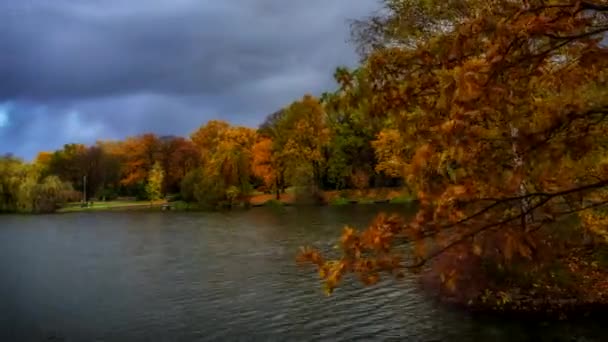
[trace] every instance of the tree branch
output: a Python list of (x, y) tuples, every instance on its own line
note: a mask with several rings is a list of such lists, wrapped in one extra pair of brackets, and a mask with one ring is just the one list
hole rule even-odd
[(559, 40), (564, 39), (571, 41), (569, 40), (575, 40), (602, 33), (606, 31), (608, 31), (608, 27), (601, 27), (599, 29), (583, 33), (576, 35), (564, 36), (560, 36), (549, 33), (545, 33), (544, 36), (546, 36), (550, 38)]
[(547, 197), (542, 200), (538, 203), (527, 210), (515, 216), (511, 216), (504, 220), (486, 225), (480, 228), (463, 235), (456, 240), (439, 249), (432, 253), (427, 257), (414, 264), (403, 266), (406, 268), (414, 269), (419, 268), (423, 266), (428, 262), (433, 259), (450, 249), (468, 239), (473, 237), (482, 232), (494, 228), (499, 227), (515, 220), (521, 219), (540, 207), (547, 203), (552, 197)]
[[(486, 230), (504, 225), (527, 216), (537, 209), (544, 205), (552, 199), (556, 197), (606, 186), (608, 185), (608, 180), (602, 180), (602, 181), (584, 186), (553, 193), (545, 193), (539, 192), (526, 195), (502, 199), (483, 209), (475, 214), (450, 225), (442, 227), (444, 229), (452, 228), (458, 225), (466, 222), (490, 210), (500, 204), (531, 197), (545, 197), (533, 206), (515, 216), (511, 216), (501, 221), (488, 224), (478, 229), (463, 235), (458, 239), (431, 254), (430, 256), (414, 264), (405, 266), (405, 268), (419, 268), (423, 266), (429, 261), (433, 259), (449, 249), (453, 247), (467, 239), (472, 237)], [(557, 213), (557, 215), (565, 215), (606, 205), (608, 205), (608, 199), (607, 201), (598, 203), (581, 208)], [(436, 235), (442, 231), (433, 231), (432, 233), (423, 235), (419, 240), (428, 238)]]

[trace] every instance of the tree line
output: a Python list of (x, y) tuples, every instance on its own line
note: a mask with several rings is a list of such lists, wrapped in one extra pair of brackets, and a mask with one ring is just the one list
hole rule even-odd
[[(29, 164), (9, 156), (0, 159), (0, 195), (2, 199), (0, 211), (51, 212), (67, 202), (86, 200), (104, 201), (124, 197), (134, 197), (139, 200), (155, 200), (170, 195), (187, 202), (197, 203), (204, 207), (213, 207), (246, 204), (253, 190), (273, 194), (277, 199), (290, 187), (296, 187), (298, 196), (303, 200), (320, 201), (320, 192), (324, 190), (394, 186), (403, 186), (403, 179), (399, 170), (399, 161), (390, 121), (373, 119), (346, 99), (346, 93), (356, 81), (356, 73), (339, 67), (335, 75), (341, 87), (334, 92), (317, 97), (307, 95), (267, 117), (258, 129), (232, 125), (221, 120), (212, 120), (195, 130), (189, 137), (159, 136), (149, 133), (117, 141), (99, 141), (93, 145), (67, 144), (57, 151), (39, 153), (33, 162)], [(34, 197), (44, 199), (45, 205), (32, 204), (22, 192), (32, 193), (20, 185), (24, 180), (41, 188), (53, 187), (52, 197), (44, 198), (51, 192), (40, 190)], [(19, 197), (29, 203), (19, 203)]]

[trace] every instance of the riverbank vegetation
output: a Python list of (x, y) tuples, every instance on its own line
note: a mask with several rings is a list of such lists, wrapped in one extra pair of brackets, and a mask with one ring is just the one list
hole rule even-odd
[(375, 169), (402, 176), (420, 200), (419, 212), (410, 220), (381, 216), (364, 231), (346, 227), (339, 241), (339, 255), (304, 247), (298, 261), (315, 263), (330, 294), (347, 275), (354, 275), (366, 284), (375, 284), (383, 274), (401, 277), (405, 271), (422, 272), (425, 289), (435, 289), (443, 300), (472, 308), (512, 311), (558, 312), (608, 304), (608, 213), (604, 207), (608, 202), (608, 50), (606, 40), (608, 25), (608, 2), (601, 0), (557, 0), (499, 1), (453, 0), (444, 1), (384, 0), (385, 9), (377, 15), (354, 24), (354, 35), (363, 58), (361, 66), (355, 71), (339, 70), (340, 91), (325, 98), (328, 104), (365, 114), (367, 128), (378, 122), (391, 122), (377, 133), (373, 146), (379, 162)]
[[(158, 201), (170, 195), (173, 200), (185, 202), (180, 208), (212, 209), (256, 205), (263, 199), (264, 203), (271, 199), (284, 204), (328, 204), (344, 202), (385, 202), (397, 197), (409, 199), (412, 195), (400, 172), (402, 162), (394, 138), (391, 120), (370, 118), (366, 111), (344, 102), (341, 89), (318, 97), (307, 95), (267, 117), (258, 129), (231, 125), (225, 121), (213, 120), (194, 130), (190, 137), (160, 137), (149, 133), (119, 141), (100, 141), (93, 145), (67, 144), (60, 150), (40, 153), (30, 165), (9, 156), (0, 159), (2, 165), (18, 164), (36, 171), (35, 181), (55, 180), (67, 188), (60, 194), (44, 199), (50, 203), (44, 211), (49, 213), (71, 201), (79, 201), (83, 203), (115, 201), (120, 198), (143, 201)], [(7, 204), (0, 209), (5, 212), (39, 211), (31, 206), (24, 206), (17, 203), (16, 187), (1, 187), (0, 191)], [(344, 69), (338, 69), (335, 76), (337, 81), (342, 82), (351, 73)], [(13, 177), (8, 174), (3, 179)]]

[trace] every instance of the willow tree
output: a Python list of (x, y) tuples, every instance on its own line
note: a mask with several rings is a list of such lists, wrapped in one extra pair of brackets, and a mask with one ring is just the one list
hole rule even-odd
[[(608, 28), (608, 2), (604, 0), (515, 1), (511, 0), (479, 1), (473, 0), (428, 1), (416, 0), (386, 0), (384, 14), (355, 25), (355, 36), (361, 44), (365, 68), (373, 90), (368, 98), (373, 116), (391, 118), (403, 144), (404, 177), (416, 190), (420, 202), (419, 213), (410, 221), (380, 216), (368, 229), (361, 232), (346, 227), (340, 241), (342, 256), (327, 262), (317, 250), (306, 248), (300, 255), (301, 260), (316, 263), (330, 293), (347, 273), (355, 273), (366, 283), (375, 283), (383, 271), (399, 275), (403, 269), (417, 270), (430, 263), (444, 287), (453, 291), (471, 287), (472, 266), (490, 260), (502, 269), (516, 263), (529, 272), (537, 272), (551, 259), (576, 252), (573, 246), (556, 247), (551, 228), (563, 218), (577, 214), (582, 217), (581, 230), (597, 236), (606, 236), (606, 220), (598, 208), (608, 203), (607, 119), (608, 115), (608, 50), (602, 41)], [(480, 288), (470, 290), (477, 295)]]

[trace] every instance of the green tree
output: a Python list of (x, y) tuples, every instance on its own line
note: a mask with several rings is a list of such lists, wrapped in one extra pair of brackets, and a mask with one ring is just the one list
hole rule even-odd
[(277, 146), (276, 151), (281, 155), (280, 159), (285, 160), (286, 172), (291, 180), (292, 184), (296, 184), (300, 189), (304, 190), (303, 194), (317, 196), (322, 186), (323, 179), (326, 173), (327, 149), (330, 137), (330, 132), (327, 126), (327, 118), (324, 109), (319, 100), (310, 95), (305, 95), (302, 99), (293, 103), (285, 109), (285, 113), (278, 124), (277, 130), (282, 132), (282, 139), (276, 140)]

